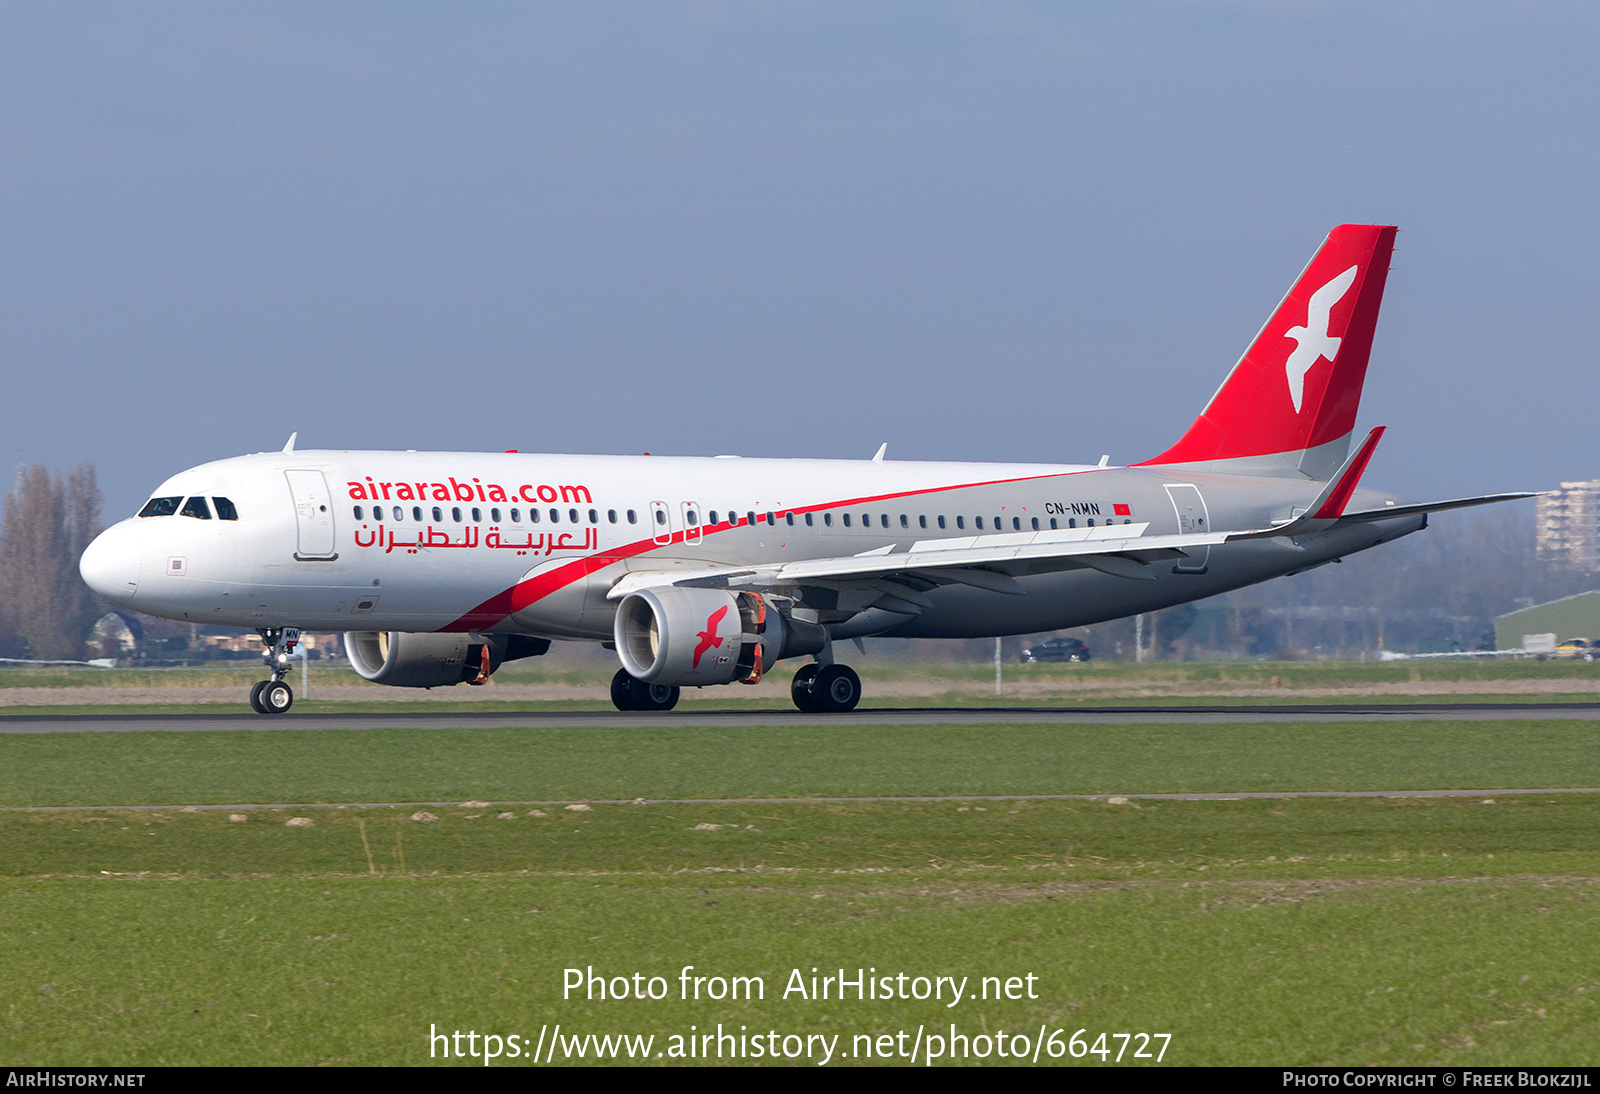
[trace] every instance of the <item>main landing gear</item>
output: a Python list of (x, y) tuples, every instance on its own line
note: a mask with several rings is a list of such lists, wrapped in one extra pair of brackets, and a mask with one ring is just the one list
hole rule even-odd
[(610, 690), (612, 702), (619, 711), (671, 711), (676, 705), (680, 696), (680, 687), (649, 683), (634, 678), (624, 669), (619, 669), (611, 681)]
[[(847, 666), (836, 664), (808, 664), (797, 670), (791, 685), (791, 697), (797, 708), (805, 713), (845, 713), (855, 709), (861, 697), (861, 684), (858, 674)], [(675, 707), (680, 697), (680, 687), (649, 683), (634, 678), (624, 669), (619, 669), (612, 679), (610, 687), (611, 700), (619, 711), (669, 711)], [(257, 688), (269, 686), (265, 682)]]
[(791, 685), (791, 698), (798, 709), (806, 713), (845, 713), (855, 709), (861, 697), (861, 683), (858, 675), (847, 666), (839, 664), (808, 664), (797, 670)]
[(298, 628), (259, 628), (263, 643), (268, 647), (263, 659), (271, 674), (271, 678), (254, 684), (250, 694), (250, 704), (256, 712), (264, 714), (282, 714), (289, 710), (293, 701), (292, 688), (284, 679), (289, 670), (289, 660), (300, 639)]

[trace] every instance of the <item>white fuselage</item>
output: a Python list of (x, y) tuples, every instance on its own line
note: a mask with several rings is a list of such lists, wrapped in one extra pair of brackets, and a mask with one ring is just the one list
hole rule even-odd
[[(1185, 472), (1181, 469), (923, 462), (461, 453), (307, 451), (260, 454), (216, 461), (183, 472), (162, 483), (154, 498), (208, 498), (209, 520), (178, 514), (129, 518), (108, 529), (86, 552), (82, 571), (103, 596), (140, 612), (197, 622), (256, 628), (291, 626), (312, 630), (517, 633), (560, 639), (609, 640), (616, 604), (606, 593), (629, 571), (755, 565), (907, 549), (913, 542), (1117, 524), (1148, 524), (1148, 535), (1254, 528), (1293, 517), (1321, 488), (1314, 480)], [(849, 584), (816, 591), (836, 639), (871, 633), (911, 637), (966, 637), (1030, 633), (1100, 621), (1189, 601), (1323, 563), (1422, 528), (1426, 518), (1413, 514), (1293, 540), (1263, 539), (1201, 548), (1185, 560), (1152, 567), (1157, 580), (1131, 580), (1085, 567), (1015, 576), (1027, 595), (1009, 595), (960, 583), (929, 590), (931, 606), (899, 612), (872, 606), (875, 588), (855, 604)], [(1362, 489), (1352, 506), (1375, 510), (1398, 499)], [(219, 519), (216, 497), (231, 501), (237, 520)]]

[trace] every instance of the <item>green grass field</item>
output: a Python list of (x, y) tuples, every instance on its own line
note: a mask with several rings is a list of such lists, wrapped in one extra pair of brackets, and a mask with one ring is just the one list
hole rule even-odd
[[(836, 1040), (833, 1063), (884, 1062), (860, 1055), (886, 1034), (981, 1037), (1076, 1033), (1171, 1033), (1163, 1063), (1593, 1064), (1600, 1053), (1600, 794), (1384, 799), (852, 802), (430, 807), (437, 823), (411, 821), (415, 809), (338, 803), (903, 794), (989, 794), (1598, 785), (1600, 754), (1590, 722), (834, 728), (769, 730), (647, 729), (0, 735), (0, 803), (163, 807), (0, 812), (0, 1058), (15, 1064), (430, 1063), (429, 1027), (511, 1036), (653, 1035), (651, 1057), (706, 1029)], [(809, 981), (813, 967), (969, 980), (1034, 977), (1036, 999), (784, 999), (794, 969)], [(665, 1000), (563, 999), (563, 970), (592, 968), (605, 976), (661, 976)], [(764, 999), (677, 999), (683, 965), (706, 977), (761, 977)], [(299, 809), (183, 812), (185, 804), (325, 801)], [(935, 1063), (1023, 1063), (990, 1055)]]
[(647, 724), (623, 727), (182, 732), (0, 735), (0, 806), (611, 799), (982, 794), (1064, 794), (1600, 786), (1600, 735), (1587, 720), (1548, 721), (1188, 725), (1034, 725), (908, 726), (799, 725), (776, 728), (675, 727)]

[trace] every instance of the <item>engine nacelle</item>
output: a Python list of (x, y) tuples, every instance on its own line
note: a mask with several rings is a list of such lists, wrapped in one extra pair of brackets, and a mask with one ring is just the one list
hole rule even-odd
[(505, 661), (542, 654), (549, 648), (549, 640), (520, 635), (481, 635), (473, 633), (384, 632), (344, 632), (345, 652), (355, 672), (368, 681), (392, 686), (429, 688), (463, 683), (481, 683)]
[(828, 640), (827, 631), (817, 624), (786, 618), (758, 594), (717, 590), (665, 587), (635, 591), (622, 599), (615, 617), (613, 638), (624, 669), (637, 680), (674, 686), (697, 686), (758, 681), (766, 668), (782, 658), (820, 651)]

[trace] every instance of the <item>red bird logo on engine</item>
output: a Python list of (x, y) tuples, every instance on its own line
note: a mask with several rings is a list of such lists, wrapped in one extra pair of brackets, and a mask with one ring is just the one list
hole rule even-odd
[(697, 668), (703, 654), (708, 650), (714, 647), (720, 648), (723, 642), (723, 638), (717, 635), (717, 628), (729, 610), (725, 604), (707, 618), (706, 630), (696, 633), (700, 640), (694, 652), (692, 668)]

